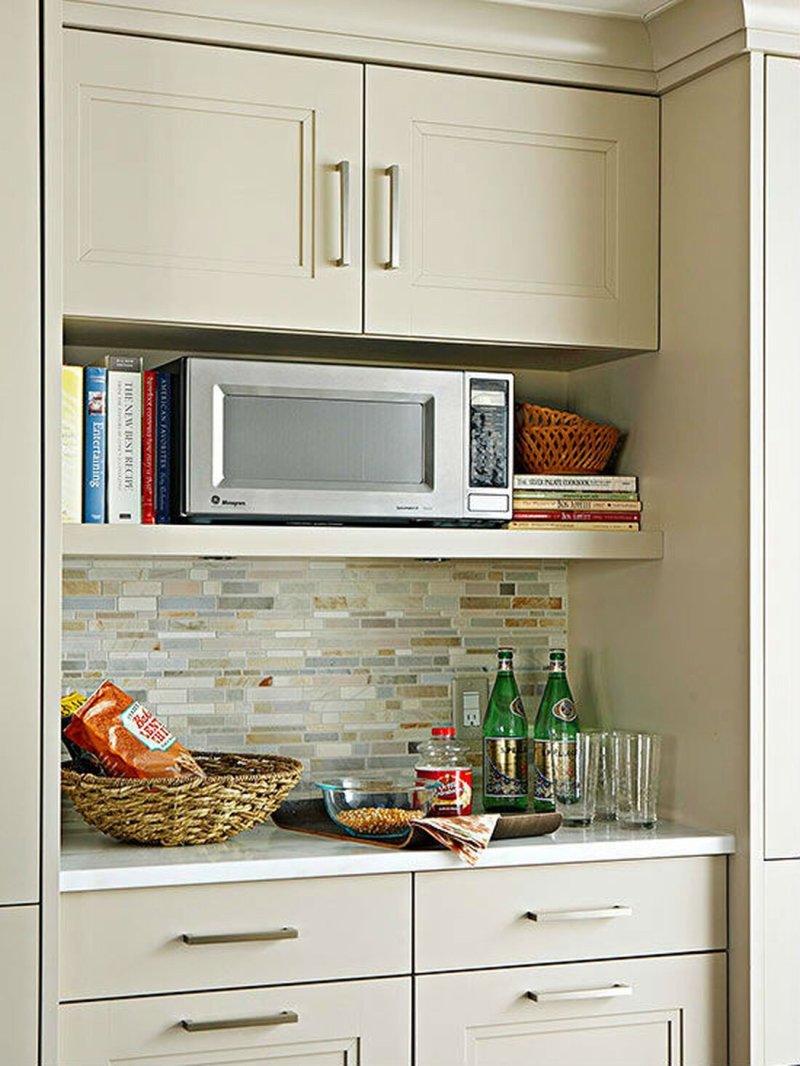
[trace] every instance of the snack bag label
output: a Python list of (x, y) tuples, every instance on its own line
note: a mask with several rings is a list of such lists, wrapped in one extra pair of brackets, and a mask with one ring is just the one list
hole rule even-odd
[(150, 711), (137, 702), (133, 702), (120, 716), (121, 723), (128, 732), (136, 738), (151, 751), (166, 751), (176, 742), (176, 738), (169, 731)]

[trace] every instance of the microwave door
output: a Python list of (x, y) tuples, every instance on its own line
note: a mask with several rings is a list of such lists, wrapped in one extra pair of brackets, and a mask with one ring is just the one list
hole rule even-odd
[(196, 361), (205, 383), (189, 372), (189, 435), (206, 444), (206, 467), (193, 453), (191, 463), (190, 509), (194, 515), (275, 520), (445, 520), (462, 516), (463, 375), (444, 372), (404, 371), (364, 368), (216, 361), (216, 377), (209, 360)]

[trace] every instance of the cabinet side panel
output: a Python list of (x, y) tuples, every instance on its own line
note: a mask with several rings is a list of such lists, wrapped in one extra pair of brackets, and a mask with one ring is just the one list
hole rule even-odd
[(5, 164), (0, 170), (0, 355), (0, 452), (4, 457), (0, 551), (4, 564), (0, 618), (0, 671), (4, 695), (0, 715), (8, 756), (0, 780), (0, 853), (7, 857), (0, 869), (0, 903), (30, 903), (38, 899), (40, 689), (40, 391), (39, 269), (38, 34), (36, 5), (27, 0), (12, 0), (0, 6), (0, 110)]
[(730, 865), (732, 1038), (733, 1062), (747, 1062), (749, 839), (748, 776), (749, 346), (750, 85), (748, 60), (742, 58), (666, 94), (662, 101), (662, 347), (658, 353), (571, 374), (571, 409), (614, 422), (629, 434), (620, 471), (640, 474), (644, 527), (666, 530), (663, 562), (570, 564), (570, 642), (572, 670), (582, 719), (609, 721), (622, 728), (648, 729), (664, 735), (661, 811), (666, 816), (736, 832), (738, 850)]

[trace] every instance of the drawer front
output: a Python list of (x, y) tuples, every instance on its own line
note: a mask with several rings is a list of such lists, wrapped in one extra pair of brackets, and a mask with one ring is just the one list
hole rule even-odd
[(725, 860), (722, 856), (485, 870), (435, 872), (417, 875), (415, 893), (416, 968), (419, 972), (720, 949), (726, 945), (725, 890)]
[(269, 882), (70, 893), (62, 896), (61, 1000), (68, 1000), (359, 977), (411, 972), (411, 878), (404, 874)]
[(727, 1062), (725, 955), (720, 953), (488, 971), (483, 973), (426, 975), (416, 981), (416, 1012), (417, 1066), (507, 1066), (525, 1063), (559, 1066), (721, 1066)]
[(62, 1005), (60, 1012), (60, 1066), (132, 1066), (133, 1062), (145, 1066), (297, 1066), (407, 1066), (410, 1061), (410, 977), (313, 986), (296, 985), (278, 988)]

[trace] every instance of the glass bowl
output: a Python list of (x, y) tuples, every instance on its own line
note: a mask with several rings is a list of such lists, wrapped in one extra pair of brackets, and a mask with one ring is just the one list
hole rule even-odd
[(373, 777), (345, 776), (315, 783), (322, 793), (326, 810), (330, 818), (351, 836), (367, 839), (389, 839), (405, 837), (414, 821), (428, 814), (436, 789), (418, 784), (414, 781)]

